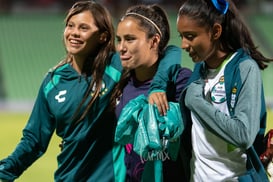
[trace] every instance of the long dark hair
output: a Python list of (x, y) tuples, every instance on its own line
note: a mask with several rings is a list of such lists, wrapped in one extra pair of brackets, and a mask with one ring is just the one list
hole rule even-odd
[[(129, 8), (121, 19), (122, 20), (130, 16), (130, 17), (134, 17), (137, 21), (138, 25), (146, 32), (147, 38), (150, 38), (159, 33), (160, 35), (160, 40), (158, 48), (158, 54), (159, 56), (158, 61), (164, 55), (164, 51), (167, 45), (170, 38), (170, 27), (168, 18), (167, 14), (163, 8), (156, 4), (149, 5), (145, 5), (139, 4), (141, 5), (136, 5)], [(125, 87), (130, 77), (131, 77), (132, 71), (124, 69), (121, 78), (120, 82), (118, 83), (114, 89), (113, 94), (112, 94), (110, 103), (112, 108), (114, 108), (116, 104), (116, 99), (120, 97), (122, 93), (123, 88)], [(145, 18), (141, 17), (144, 16)], [(148, 21), (146, 20), (149, 19)]]
[[(71, 17), (84, 11), (89, 11), (93, 16), (95, 23), (98, 28), (100, 33), (105, 33), (106, 37), (106, 41), (97, 48), (97, 52), (90, 52), (90, 57), (88, 57), (84, 64), (84, 72), (92, 74), (92, 82), (90, 82), (89, 86), (86, 92), (84, 97), (81, 102), (74, 114), (72, 120), (77, 122), (82, 120), (86, 116), (88, 112), (95, 100), (99, 98), (99, 94), (102, 86), (102, 78), (107, 64), (108, 64), (110, 52), (111, 53), (115, 52), (115, 40), (114, 35), (115, 37), (114, 29), (111, 16), (107, 9), (101, 5), (93, 1), (77, 1), (71, 8), (68, 12), (64, 22), (66, 26)], [(90, 95), (93, 88), (95, 88), (94, 93), (93, 91), (92, 97), (84, 111), (81, 115), (79, 115), (82, 107), (85, 102)], [(61, 66), (72, 61), (71, 56), (68, 52), (66, 58), (57, 65), (56, 68)], [(91, 61), (89, 60), (94, 59)]]
[(221, 45), (221, 49), (225, 52), (235, 52), (237, 49), (242, 48), (254, 59), (262, 70), (266, 68), (269, 62), (273, 61), (273, 59), (265, 58), (262, 53), (258, 50), (253, 41), (250, 33), (247, 27), (241, 18), (237, 8), (231, 0), (186, 0), (182, 5), (179, 10), (178, 16), (184, 15), (190, 17), (195, 21), (201, 26), (207, 26), (208, 29), (211, 29), (216, 22), (222, 25), (222, 34), (220, 38)]

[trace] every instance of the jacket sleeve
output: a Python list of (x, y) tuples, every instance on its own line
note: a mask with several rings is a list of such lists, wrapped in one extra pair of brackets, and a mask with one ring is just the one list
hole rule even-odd
[(181, 67), (181, 48), (171, 45), (167, 47), (167, 48), (163, 58), (160, 60), (157, 72), (156, 73), (150, 86), (148, 93), (149, 94), (153, 92), (166, 92), (168, 82), (170, 81), (174, 81), (175, 80), (178, 73), (178, 71)]
[(201, 80), (196, 81), (191, 83), (188, 88), (185, 98), (185, 104), (204, 125), (214, 133), (228, 142), (238, 147), (247, 149), (252, 145), (258, 132), (260, 123), (260, 119), (261, 103), (262, 82), (259, 68), (253, 64), (249, 64), (249, 61), (245, 61), (240, 64), (240, 72), (242, 83), (243, 81), (242, 87), (237, 99), (237, 103), (234, 111), (234, 115), (230, 116), (222, 112), (218, 109), (214, 107), (211, 103), (205, 100), (203, 94), (203, 84)]
[(51, 137), (54, 131), (55, 127), (52, 116), (51, 116), (43, 90), (43, 86), (41, 86), (31, 114), (29, 119), (23, 131), (23, 135), (19, 143), (11, 155), (4, 159), (0, 161), (0, 179), (4, 179), (7, 180), (12, 181), (20, 176), (23, 172), (25, 170), (35, 161), (41, 156), (43, 155), (47, 148)]
[(173, 95), (175, 96), (174, 101), (177, 102), (178, 102), (182, 91), (185, 89), (189, 79), (191, 77), (192, 71), (190, 69), (186, 68), (182, 68), (180, 69), (175, 82), (175, 93)]

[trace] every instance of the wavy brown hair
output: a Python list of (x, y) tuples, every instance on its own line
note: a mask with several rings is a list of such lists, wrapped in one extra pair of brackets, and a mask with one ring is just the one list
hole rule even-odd
[[(90, 11), (94, 18), (95, 24), (98, 28), (100, 33), (105, 33), (107, 38), (105, 42), (100, 45), (95, 52), (90, 52), (90, 56), (85, 60), (83, 73), (87, 75), (92, 75), (92, 79), (86, 92), (84, 97), (79, 105), (72, 118), (73, 121), (78, 122), (82, 120), (85, 117), (95, 101), (99, 99), (99, 95), (102, 85), (102, 78), (106, 67), (109, 61), (109, 55), (115, 51), (115, 40), (114, 36), (115, 36), (113, 24), (112, 19), (108, 10), (101, 5), (93, 1), (77, 1), (71, 8), (68, 12), (65, 19), (65, 24), (66, 26), (71, 17), (84, 11)], [(72, 61), (72, 56), (67, 52), (66, 58), (59, 63), (55, 68), (57, 68), (63, 65)], [(90, 95), (92, 88), (95, 88), (93, 95), (87, 106), (80, 116), (80, 111), (87, 99)]]

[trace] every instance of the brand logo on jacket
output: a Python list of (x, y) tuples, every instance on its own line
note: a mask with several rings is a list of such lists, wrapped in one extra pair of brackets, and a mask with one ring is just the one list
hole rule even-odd
[(66, 98), (64, 96), (67, 92), (67, 90), (61, 90), (63, 91), (59, 91), (59, 92), (55, 97), (55, 99), (59, 102), (57, 103), (61, 103), (64, 102)]

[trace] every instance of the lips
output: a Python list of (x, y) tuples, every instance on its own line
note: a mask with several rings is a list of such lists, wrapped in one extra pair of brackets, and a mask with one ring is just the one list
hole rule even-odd
[(132, 56), (125, 55), (121, 55), (120, 58), (122, 61), (128, 61), (131, 57)]

